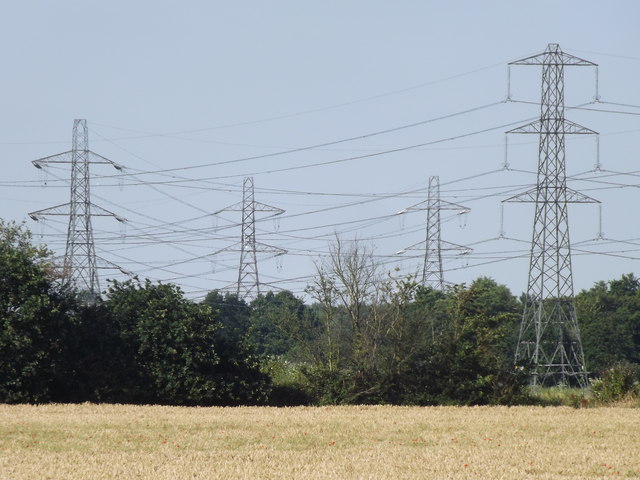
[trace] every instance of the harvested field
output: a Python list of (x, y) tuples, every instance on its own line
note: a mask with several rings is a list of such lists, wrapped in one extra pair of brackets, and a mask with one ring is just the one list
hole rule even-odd
[(0, 405), (0, 480), (87, 479), (152, 479), (156, 480), (207, 479), (532, 479), (640, 478), (640, 410), (629, 408), (600, 408), (584, 409), (528, 407), (401, 407), (251, 408), (190, 408), (83, 404), (76, 405), (14, 406)]

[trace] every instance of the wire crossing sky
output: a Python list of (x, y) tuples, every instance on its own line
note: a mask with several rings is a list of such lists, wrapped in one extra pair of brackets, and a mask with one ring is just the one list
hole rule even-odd
[[(384, 268), (400, 274), (419, 274), (425, 252), (395, 252), (425, 240), (426, 213), (407, 208), (427, 200), (429, 176), (439, 176), (441, 200), (470, 207), (470, 213), (442, 212), (442, 236), (453, 243), (473, 247), (471, 253), (443, 252), (444, 280), (460, 284), (485, 275), (509, 286), (516, 295), (525, 290), (534, 211), (532, 205), (500, 203), (536, 184), (537, 138), (525, 135), (506, 138), (505, 131), (540, 117), (540, 73), (535, 69), (507, 69), (508, 62), (540, 52), (550, 43), (558, 43), (563, 51), (598, 64), (598, 78), (591, 69), (570, 68), (565, 77), (566, 118), (599, 134), (566, 138), (568, 186), (600, 201), (601, 205), (571, 205), (569, 212), (575, 291), (640, 270), (640, 228), (632, 212), (640, 194), (640, 94), (636, 80), (640, 74), (640, 2), (622, 0), (609, 5), (593, 0), (559, 2), (544, 0), (527, 6), (509, 2), (363, 1), (296, 2), (114, 1), (106, 3), (34, 0), (7, 5), (0, 30), (5, 62), (2, 78), (0, 218), (27, 223), (36, 241), (45, 243), (58, 255), (64, 255), (68, 221), (61, 216), (34, 223), (26, 214), (69, 201), (70, 168), (60, 163), (38, 171), (30, 161), (70, 150), (74, 119), (87, 119), (89, 149), (126, 168), (122, 172), (91, 164), (91, 200), (127, 220), (126, 225), (98, 216), (93, 221), (96, 255), (142, 277), (179, 284), (190, 298), (198, 299), (214, 288), (235, 291), (241, 254), (228, 247), (241, 241), (241, 213), (221, 210), (242, 200), (244, 178), (253, 176), (256, 201), (286, 210), (276, 218), (256, 218), (256, 241), (287, 251), (286, 256), (258, 255), (261, 290), (288, 288), (300, 296), (335, 237), (366, 243)], [(99, 270), (103, 289), (108, 278), (125, 279), (118, 270)]]

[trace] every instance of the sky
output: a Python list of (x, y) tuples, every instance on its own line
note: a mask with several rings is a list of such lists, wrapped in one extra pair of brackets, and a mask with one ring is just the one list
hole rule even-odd
[[(539, 116), (541, 67), (507, 66), (509, 62), (543, 52), (550, 42), (599, 67), (565, 67), (566, 117), (600, 134), (566, 136), (568, 185), (602, 203), (571, 205), (569, 215), (575, 292), (632, 272), (640, 276), (640, 228), (635, 211), (639, 193), (640, 77), (640, 1), (624, 1), (428, 1), (221, 1), (113, 0), (108, 2), (27, 0), (6, 5), (0, 23), (3, 65), (0, 118), (0, 219), (25, 223), (38, 243), (44, 243), (58, 256), (64, 255), (68, 221), (58, 216), (36, 223), (27, 214), (69, 201), (69, 165), (55, 165), (38, 171), (31, 161), (70, 150), (74, 118), (88, 121), (90, 150), (126, 168), (122, 172), (104, 164), (91, 165), (91, 202), (128, 220), (124, 225), (109, 217), (92, 217), (96, 255), (141, 278), (176, 283), (194, 301), (215, 289), (235, 291), (240, 261), (241, 211), (244, 179), (253, 178), (257, 207), (255, 226), (258, 256), (261, 291), (287, 289), (301, 296), (336, 239), (359, 242), (372, 252), (382, 269), (399, 275), (421, 273), (425, 250), (408, 248), (425, 240), (426, 212), (418, 207), (402, 211), (427, 200), (429, 177), (438, 177), (441, 201), (468, 207), (470, 211), (442, 210), (441, 239), (473, 250), (442, 249), (445, 281), (468, 284), (483, 275), (508, 286), (516, 296), (526, 290), (534, 206), (502, 201), (536, 185), (537, 136), (504, 133)], [(120, 270), (100, 269), (101, 289), (108, 288), (108, 279), (127, 279)], [(274, 218), (265, 206), (281, 208), (285, 212)], [(276, 248), (288, 252), (275, 258)]]

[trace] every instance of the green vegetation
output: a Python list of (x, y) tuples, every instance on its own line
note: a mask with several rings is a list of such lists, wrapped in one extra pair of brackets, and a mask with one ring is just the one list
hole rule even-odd
[(381, 268), (367, 248), (357, 242), (346, 244), (338, 238), (307, 290), (311, 305), (289, 292), (266, 293), (248, 304), (234, 295), (211, 291), (201, 304), (187, 300), (177, 286), (136, 280), (112, 282), (102, 301), (87, 307), (77, 293), (61, 288), (47, 250), (32, 246), (29, 233), (22, 226), (1, 223), (0, 232), (0, 403), (80, 402), (153, 403), (176, 405), (234, 405), (255, 404), (287, 405), (378, 404), (429, 405), (535, 404), (585, 406), (637, 400), (640, 358), (640, 281), (630, 274), (579, 293), (576, 298), (583, 343), (592, 379), (591, 392), (556, 389), (529, 391), (522, 370), (512, 367), (522, 304), (506, 287), (485, 276), (442, 292), (421, 286), (414, 277), (398, 276)]
[(47, 250), (31, 246), (30, 234), (18, 225), (0, 223), (0, 399), (5, 402), (45, 402), (60, 392), (61, 382), (68, 369), (61, 354), (63, 339), (71, 326), (70, 318), (74, 313), (75, 306), (68, 296), (53, 287), (52, 268), (46, 261), (48, 254)]
[(635, 365), (640, 365), (640, 281), (633, 274), (624, 275), (618, 280), (614, 280), (607, 282), (598, 282), (589, 290), (580, 292), (576, 297), (576, 304), (587, 365), (589, 369), (593, 374), (598, 376), (607, 369), (617, 363), (627, 361)]
[(104, 301), (92, 306), (81, 305), (75, 293), (61, 289), (52, 273), (47, 251), (31, 246), (29, 234), (21, 226), (1, 224), (0, 232), (0, 403), (79, 402), (154, 403), (183, 405), (231, 405), (265, 403), (269, 389), (269, 377), (260, 371), (260, 365), (249, 344), (229, 332), (209, 306), (188, 301), (177, 286), (134, 281), (113, 282)]
[(591, 389), (593, 397), (598, 401), (602, 403), (608, 403), (623, 402), (627, 400), (635, 401), (640, 397), (640, 370), (637, 365), (633, 365), (627, 362), (618, 363), (605, 370), (600, 377), (592, 380)]

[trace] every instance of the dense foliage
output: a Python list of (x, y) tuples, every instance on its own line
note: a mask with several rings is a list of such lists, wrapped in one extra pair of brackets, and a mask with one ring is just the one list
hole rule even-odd
[(265, 400), (266, 377), (260, 373), (257, 362), (249, 349), (232, 338), (219, 334), (221, 326), (210, 306), (195, 303), (183, 298), (181, 291), (174, 285), (153, 284), (147, 280), (144, 285), (133, 281), (122, 283), (114, 282), (108, 292), (105, 305), (117, 326), (124, 351), (129, 363), (123, 383), (125, 396), (136, 402), (198, 405), (258, 403)]
[(606, 282), (597, 282), (591, 289), (580, 292), (576, 297), (576, 304), (586, 362), (589, 369), (594, 375), (599, 375), (615, 364), (626, 361), (640, 366), (640, 281), (632, 274), (626, 274), (619, 279)]
[(46, 251), (32, 246), (27, 232), (19, 226), (2, 224), (0, 230), (0, 400), (5, 403), (58, 401), (67, 402), (95, 401), (200, 405), (231, 405), (265, 403), (269, 387), (269, 378), (261, 371), (256, 357), (247, 343), (228, 333), (211, 307), (186, 300), (177, 286), (134, 281), (113, 282), (104, 300), (94, 305), (81, 305), (77, 299), (83, 296), (62, 289), (53, 278)]
[[(88, 306), (80, 294), (61, 288), (46, 250), (32, 245), (28, 231), (15, 224), (0, 224), (0, 402), (105, 402), (192, 405), (270, 404), (275, 405), (381, 403), (422, 405), (445, 404), (512, 404), (528, 402), (523, 374), (512, 366), (522, 304), (506, 287), (485, 276), (443, 292), (422, 286), (414, 277), (398, 276), (382, 269), (366, 246), (337, 240), (306, 291), (311, 305), (287, 291), (265, 293), (248, 303), (232, 294), (211, 291), (201, 304), (186, 299), (177, 286), (135, 280), (111, 283), (102, 300)], [(575, 296), (583, 343), (595, 395), (603, 401), (638, 393), (638, 366), (640, 362), (640, 280), (625, 274), (622, 279), (599, 283)]]
[(32, 245), (29, 233), (18, 225), (1, 223), (0, 228), (0, 400), (5, 402), (46, 401), (60, 392), (66, 368), (62, 355), (64, 338), (71, 327), (69, 319), (73, 312), (73, 305), (69, 304), (68, 298), (53, 287), (50, 265), (45, 262), (49, 252)]

